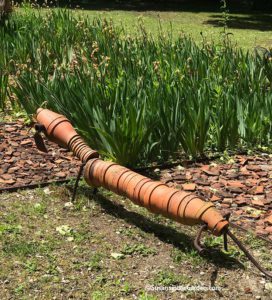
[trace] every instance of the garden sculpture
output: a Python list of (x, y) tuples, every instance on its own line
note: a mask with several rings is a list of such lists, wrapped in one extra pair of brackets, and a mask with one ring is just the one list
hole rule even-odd
[(127, 197), (136, 204), (144, 207), (153, 212), (175, 220), (180, 223), (188, 225), (203, 224), (194, 242), (195, 247), (200, 253), (205, 250), (200, 243), (201, 234), (204, 230), (208, 230), (213, 234), (217, 236), (224, 235), (224, 247), (227, 251), (227, 236), (229, 236), (239, 247), (257, 268), (268, 277), (272, 278), (272, 274), (262, 268), (252, 255), (250, 254), (229, 229), (229, 215), (223, 215), (215, 208), (213, 203), (206, 201), (196, 194), (187, 192), (172, 188), (161, 182), (152, 180), (114, 162), (103, 161), (99, 156), (98, 152), (90, 148), (77, 133), (67, 118), (61, 115), (46, 109), (38, 108), (35, 118), (38, 123), (35, 126), (37, 131), (35, 135), (35, 139), (38, 149), (45, 151), (46, 149), (41, 139), (40, 132), (44, 133), (48, 139), (56, 143), (62, 147), (66, 147), (83, 162), (76, 184), (77, 184), (84, 166), (84, 177), (87, 183), (94, 187), (103, 187), (117, 194)]

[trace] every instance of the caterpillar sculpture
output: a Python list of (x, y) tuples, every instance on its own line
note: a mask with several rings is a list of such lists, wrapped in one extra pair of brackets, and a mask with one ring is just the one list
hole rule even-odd
[(116, 163), (104, 161), (99, 158), (98, 152), (90, 148), (77, 133), (67, 118), (61, 115), (46, 109), (38, 108), (35, 118), (38, 123), (36, 127), (39, 131), (43, 131), (47, 138), (61, 146), (69, 149), (85, 164), (84, 177), (89, 185), (96, 187), (103, 187), (113, 192), (127, 197), (136, 204), (144, 207), (153, 212), (175, 220), (183, 224), (190, 225), (201, 224), (203, 225), (195, 242), (196, 247), (202, 251), (199, 241), (201, 232), (205, 229), (207, 229), (213, 234), (217, 236), (224, 234), (225, 248), (228, 234), (258, 269), (271, 279), (272, 274), (262, 268), (254, 258), (229, 230), (229, 221), (214, 206), (212, 202), (205, 201), (195, 194), (168, 187), (168, 186), (161, 182), (152, 180)]

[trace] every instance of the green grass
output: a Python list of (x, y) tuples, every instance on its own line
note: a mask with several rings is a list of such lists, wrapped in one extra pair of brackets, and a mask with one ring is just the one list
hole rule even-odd
[[(63, 200), (67, 195), (67, 190), (60, 187), (50, 188), (50, 200), (46, 202), (46, 217), (32, 209), (46, 194), (40, 189), (2, 195), (0, 238), (0, 281), (4, 283), (0, 293), (0, 299), (32, 299), (38, 296), (41, 299), (58, 299), (72, 297), (76, 299), (144, 299), (149, 300), (170, 298), (174, 300), (180, 299), (180, 292), (158, 291), (147, 289), (148, 285), (163, 286), (209, 286), (215, 269), (219, 269), (216, 285), (223, 290), (227, 299), (244, 297), (244, 287), (249, 282), (258, 283), (256, 294), (265, 298), (270, 292), (265, 290), (261, 282), (265, 279), (255, 273), (252, 265), (247, 269), (248, 262), (244, 260), (247, 268), (243, 269), (237, 263), (237, 258), (230, 261), (232, 255), (218, 252), (219, 260), (212, 259), (215, 254), (213, 250), (223, 242), (217, 238), (209, 238), (206, 243), (211, 249), (210, 256), (200, 257), (193, 248), (192, 240), (198, 229), (177, 224), (174, 230), (166, 219), (154, 219), (152, 213), (140, 214), (135, 205), (111, 194), (111, 200), (83, 195), (80, 191), (77, 198), (81, 203), (85, 202), (85, 208), (79, 209), (75, 206), (66, 206)], [(242, 238), (246, 240), (247, 246), (267, 268), (271, 268), (271, 261), (269, 255), (271, 250), (269, 244), (255, 242), (252, 237), (242, 233)], [(76, 232), (84, 232), (84, 240), (66, 240)], [(122, 260), (115, 259), (111, 254), (124, 249), (124, 256)], [(216, 294), (202, 292), (203, 300), (212, 299)], [(121, 233), (120, 228), (133, 230), (134, 234), (125, 235)], [(187, 297), (194, 298), (198, 295), (190, 295), (186, 292)]]
[[(158, 28), (161, 27), (166, 31), (171, 30), (174, 38), (178, 37), (182, 34), (190, 35), (196, 42), (201, 42), (204, 38), (218, 42), (222, 31), (220, 25), (223, 21), (221, 12), (218, 4), (204, 4), (199, 3), (191, 4), (182, 3), (173, 5), (169, 10), (159, 10), (155, 4), (153, 9), (149, 7), (142, 11), (137, 11), (137, 4), (134, 5), (135, 10), (128, 10), (128, 6), (124, 5), (122, 9), (118, 6), (92, 1), (88, 8), (72, 10), (77, 16), (86, 16), (92, 20), (95, 18), (103, 18), (112, 19), (115, 24), (123, 26), (126, 33), (133, 35), (140, 33), (135, 25), (140, 19), (145, 26), (148, 32), (155, 36), (158, 36)], [(247, 11), (243, 8), (239, 10), (235, 9), (228, 13), (229, 19), (228, 26), (229, 24), (228, 32), (230, 32), (232, 40), (240, 47), (244, 49), (253, 50), (255, 46), (260, 46), (268, 48), (272, 46), (272, 42), (271, 38), (272, 28), (271, 24), (272, 14), (265, 11), (261, 12)]]
[[(127, 32), (133, 35), (139, 33), (134, 25), (138, 18), (143, 22), (148, 32), (156, 36), (158, 33), (158, 27), (161, 26), (166, 30), (172, 30), (174, 39), (183, 34), (190, 35), (195, 41), (200, 42), (203, 40), (203, 36), (209, 40), (219, 41), (222, 28), (209, 24), (210, 21), (221, 19), (221, 12), (188, 12), (184, 11), (176, 12), (165, 12), (149, 11), (145, 12), (117, 11), (84, 11), (79, 13), (92, 19), (95, 17), (110, 18), (117, 24), (123, 25)], [(257, 25), (255, 29), (247, 29), (245, 23), (245, 28), (240, 29), (230, 28), (227, 30), (232, 34), (231, 38), (240, 48), (252, 50), (257, 46), (267, 47), (272, 47), (272, 42), (271, 37), (272, 29), (267, 31), (260, 30)], [(238, 14), (234, 13), (229, 16), (242, 21), (252, 16), (249, 14)]]

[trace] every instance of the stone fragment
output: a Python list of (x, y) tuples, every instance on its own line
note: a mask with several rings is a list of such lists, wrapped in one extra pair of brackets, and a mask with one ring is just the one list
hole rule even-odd
[(210, 200), (210, 201), (215, 202), (221, 200), (221, 198), (215, 195), (213, 195)]
[(264, 207), (264, 205), (263, 201), (262, 201), (259, 199), (255, 199), (251, 200), (252, 205), (259, 206), (260, 207)]
[(260, 194), (262, 194), (264, 193), (264, 186), (257, 186), (255, 187), (254, 187), (247, 192), (257, 195)]
[(5, 180), (9, 180), (12, 179), (12, 175), (8, 174), (2, 174), (0, 177)]
[(192, 183), (186, 183), (188, 184), (183, 184), (182, 187), (185, 191), (195, 191), (196, 189), (196, 184)]
[(271, 225), (272, 225), (272, 214), (270, 215), (267, 217), (266, 217), (264, 221)]
[(247, 165), (246, 168), (247, 170), (256, 172), (261, 171), (262, 171), (262, 170), (259, 165)]
[(7, 127), (6, 126), (5, 131), (9, 133), (16, 131), (18, 129), (15, 127)]
[(27, 140), (23, 140), (21, 143), (22, 147), (24, 145), (27, 145), (32, 144), (32, 140), (30, 139), (25, 139)]
[(12, 179), (6, 180), (4, 180), (0, 178), (0, 183), (11, 185), (15, 183), (16, 181)]
[(54, 175), (61, 178), (65, 178), (66, 177), (66, 173), (64, 172), (59, 172)]
[(219, 176), (220, 174), (220, 170), (217, 168), (209, 168), (209, 166), (204, 166), (201, 168), (204, 173), (210, 176)]

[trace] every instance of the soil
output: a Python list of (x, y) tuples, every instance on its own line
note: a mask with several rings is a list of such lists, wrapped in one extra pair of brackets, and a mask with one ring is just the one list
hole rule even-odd
[[(0, 226), (0, 299), (7, 299), (151, 299), (249, 299), (271, 299), (272, 283), (266, 279), (238, 252), (236, 247), (230, 243), (228, 252), (222, 252), (222, 239), (206, 235), (203, 241), (210, 250), (203, 257), (196, 253), (192, 241), (195, 236), (197, 227), (183, 226), (159, 216), (152, 214), (121, 197), (115, 196), (101, 189), (94, 197), (91, 188), (81, 187), (76, 203), (69, 202), (69, 191), (64, 187), (48, 187), (41, 189), (29, 190), (1, 195)], [(271, 270), (271, 245), (266, 243), (247, 234), (237, 232), (238, 236), (263, 265)], [(154, 289), (165, 289), (160, 291)]]

